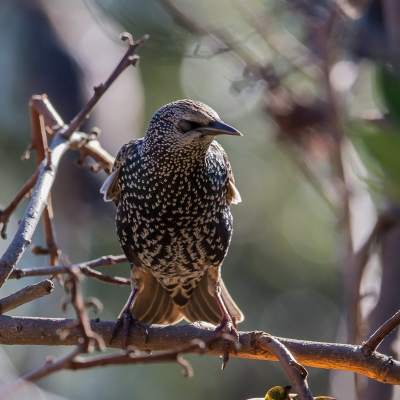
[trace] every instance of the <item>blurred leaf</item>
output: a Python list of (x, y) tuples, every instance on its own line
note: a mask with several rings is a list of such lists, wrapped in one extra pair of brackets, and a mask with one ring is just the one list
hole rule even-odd
[[(376, 76), (377, 89), (381, 94), (382, 99), (389, 112), (389, 115), (396, 119), (400, 123), (400, 75), (396, 72), (388, 65), (382, 65), (377, 67)], [(395, 133), (399, 134), (399, 130)]]
[(371, 158), (380, 165), (385, 174), (383, 181), (385, 188), (385, 195), (393, 200), (400, 202), (400, 127), (395, 125), (384, 129), (370, 123), (365, 122), (353, 124), (349, 127), (348, 132), (351, 139), (361, 141), (361, 142)]

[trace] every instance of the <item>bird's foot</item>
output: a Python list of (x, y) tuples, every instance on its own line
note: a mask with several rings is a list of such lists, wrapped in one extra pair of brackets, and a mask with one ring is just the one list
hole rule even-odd
[(130, 323), (133, 323), (136, 328), (140, 329), (142, 333), (145, 337), (145, 344), (148, 340), (148, 332), (144, 325), (136, 318), (133, 315), (130, 308), (125, 308), (120, 316), (115, 323), (113, 329), (110, 340), (110, 345), (117, 334), (121, 327), (123, 327), (123, 344), (122, 349), (126, 349), (128, 345)]
[[(239, 335), (236, 326), (235, 321), (228, 315), (224, 315), (219, 326), (215, 330), (216, 333), (222, 332), (223, 333), (227, 333), (231, 335), (239, 342)], [(223, 355), (221, 356), (223, 363), (221, 368), (224, 370), (229, 360), (229, 351), (231, 347), (230, 341), (224, 340), (223, 345)], [(234, 348), (235, 354), (237, 349)]]

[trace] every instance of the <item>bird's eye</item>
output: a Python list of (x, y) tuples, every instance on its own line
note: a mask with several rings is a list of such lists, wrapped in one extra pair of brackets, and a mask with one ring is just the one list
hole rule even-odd
[(196, 123), (182, 119), (178, 123), (178, 128), (183, 132), (187, 132), (191, 130), (197, 129), (200, 125)]

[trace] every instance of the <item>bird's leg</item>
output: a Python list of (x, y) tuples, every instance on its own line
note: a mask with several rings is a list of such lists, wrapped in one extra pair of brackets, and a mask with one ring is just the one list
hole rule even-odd
[[(222, 319), (220, 325), (216, 328), (215, 332), (224, 332), (229, 334), (235, 337), (235, 339), (239, 341), (239, 335), (237, 331), (235, 322), (229, 314), (225, 305), (222, 299), (219, 286), (217, 286), (214, 295), (219, 307), (222, 314)], [(229, 342), (224, 341), (224, 345), (223, 362), (222, 369), (224, 370), (229, 360)]]
[(139, 329), (140, 329), (145, 336), (145, 343), (148, 339), (148, 331), (138, 319), (133, 316), (131, 309), (135, 299), (140, 291), (136, 288), (133, 288), (126, 304), (123, 310), (114, 325), (110, 340), (110, 345), (122, 326), (123, 326), (123, 349), (127, 348), (129, 336), (129, 327), (131, 322)]

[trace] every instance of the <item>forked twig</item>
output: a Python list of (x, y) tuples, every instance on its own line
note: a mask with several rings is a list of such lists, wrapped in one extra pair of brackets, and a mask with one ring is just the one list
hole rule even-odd
[(312, 400), (314, 399), (308, 387), (306, 379), (308, 374), (307, 370), (297, 361), (293, 355), (283, 343), (274, 336), (267, 334), (263, 334), (264, 340), (260, 342), (260, 346), (273, 353), (281, 364), (289, 378), (290, 378), (298, 394), (300, 400)]
[[(92, 277), (106, 283), (110, 283), (122, 285), (130, 285), (130, 280), (122, 277), (112, 276), (103, 274), (92, 269), (101, 266), (110, 266), (126, 262), (127, 262), (126, 256), (113, 256), (104, 256), (97, 259), (86, 262), (72, 265), (74, 267), (79, 268), (84, 275)], [(10, 275), (8, 279), (19, 279), (24, 277), (41, 276), (49, 276), (67, 273), (69, 272), (69, 268), (63, 265), (59, 265), (57, 266), (48, 266), (32, 268), (20, 269), (15, 268)]]
[(394, 330), (400, 325), (400, 311), (399, 311), (394, 315), (377, 329), (371, 336), (367, 341), (363, 342), (362, 347), (363, 354), (366, 356), (370, 356), (378, 347), (383, 340)]
[(140, 39), (138, 41), (134, 42), (131, 35), (125, 32), (121, 35), (121, 39), (129, 42), (129, 47), (122, 59), (106, 81), (106, 82), (99, 85), (94, 88), (94, 93), (92, 97), (88, 102), (70, 123), (67, 129), (63, 132), (63, 136), (67, 139), (83, 124), (88, 117), (90, 113), (101, 97), (105, 92), (126, 68), (131, 65), (136, 66), (139, 61), (139, 57), (133, 55), (138, 48), (150, 37), (146, 34)]
[(77, 320), (71, 322), (63, 327), (60, 334), (61, 339), (66, 339), (70, 333), (72, 329), (78, 329), (80, 333), (77, 346), (71, 353), (58, 360), (48, 357), (45, 363), (41, 366), (27, 373), (5, 387), (0, 392), (0, 398), (6, 398), (27, 384), (34, 382), (44, 377), (61, 370), (77, 370), (109, 365), (121, 365), (163, 362), (175, 362), (182, 366), (184, 375), (187, 376), (192, 376), (192, 369), (189, 363), (182, 358), (182, 354), (197, 350), (201, 353), (205, 353), (206, 347), (217, 341), (223, 340), (228, 341), (234, 345), (236, 340), (228, 334), (216, 334), (204, 341), (197, 339), (192, 340), (189, 344), (179, 346), (173, 350), (160, 354), (142, 355), (135, 349), (130, 348), (128, 351), (122, 354), (96, 357), (82, 359), (79, 355), (85, 353), (91, 353), (95, 347), (100, 350), (104, 350), (105, 344), (102, 336), (92, 330), (86, 309), (88, 302), (83, 300), (80, 283), (82, 278), (79, 268), (72, 266), (68, 266), (70, 278), (65, 281), (65, 287), (71, 294), (71, 302), (77, 315)]
[[(14, 237), (6, 251), (0, 260), (0, 288), (4, 283), (22, 256), (30, 242), (39, 220), (48, 203), (48, 200), (58, 167), (60, 160), (65, 152), (69, 149), (72, 143), (79, 149), (79, 144), (84, 145), (88, 142), (88, 136), (75, 132), (88, 116), (88, 114), (104, 93), (120, 74), (125, 70), (127, 66), (137, 64), (138, 58), (133, 56), (134, 53), (148, 37), (147, 35), (135, 43), (129, 34), (123, 34), (122, 39), (129, 40), (129, 47), (125, 55), (105, 83), (95, 88), (95, 93), (88, 103), (71, 122), (68, 127), (62, 126), (57, 132), (50, 146), (50, 152), (40, 166), (35, 189), (25, 214), (20, 224)], [(60, 118), (54, 117), (53, 108), (47, 112), (47, 120), (51, 123), (55, 121), (58, 125), (62, 125)], [(36, 97), (34, 103), (36, 104), (38, 99)]]

